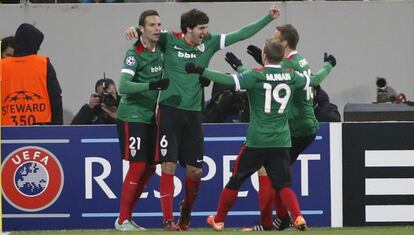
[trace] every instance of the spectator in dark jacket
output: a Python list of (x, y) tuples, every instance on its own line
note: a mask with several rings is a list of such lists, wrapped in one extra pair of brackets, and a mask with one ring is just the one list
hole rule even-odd
[(232, 86), (228, 86), (216, 83), (213, 83), (213, 87), (211, 96), (211, 100), (207, 102), (205, 108), (202, 113), (203, 115), (203, 123), (228, 123), (249, 122), (249, 105), (247, 96), (246, 92), (236, 92)]
[(103, 124), (115, 124), (116, 117), (116, 113), (120, 97), (119, 97), (116, 86), (113, 80), (108, 78), (97, 80), (95, 87), (95, 92), (90, 95), (89, 103), (83, 105), (79, 111), (75, 116), (72, 121), (71, 125), (80, 125)]
[(328, 94), (319, 86), (318, 86), (316, 87), (315, 87), (314, 108), (314, 112), (316, 117), (319, 122), (340, 122), (341, 120), (341, 116), (336, 105), (330, 102)]

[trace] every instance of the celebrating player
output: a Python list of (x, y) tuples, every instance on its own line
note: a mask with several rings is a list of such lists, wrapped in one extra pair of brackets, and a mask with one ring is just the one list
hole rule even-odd
[[(159, 44), (164, 49), (164, 77), (169, 78), (171, 83), (168, 89), (160, 93), (158, 116), (158, 123), (159, 127), (156, 159), (161, 163), (162, 173), (160, 183), (160, 197), (163, 216), (164, 230), (187, 230), (190, 224), (191, 210), (199, 188), (202, 171), (203, 153), (203, 139), (201, 111), (203, 80), (194, 74), (187, 74), (184, 69), (185, 64), (192, 61), (203, 66), (207, 66), (214, 53), (221, 49), (252, 36), (280, 15), (279, 9), (273, 4), (269, 9), (269, 13), (265, 17), (238, 30), (227, 34), (212, 34), (208, 32), (209, 18), (205, 13), (197, 9), (193, 9), (181, 15), (181, 33), (161, 33)], [(178, 227), (174, 224), (173, 211), (173, 204), (174, 186), (173, 179), (178, 161), (186, 169), (185, 192), (184, 199), (180, 204), (181, 215), (178, 222)], [(135, 37), (134, 28), (128, 28), (127, 37)]]
[[(289, 151), (291, 144), (291, 137), (288, 123), (289, 103), (292, 92), (312, 86), (318, 85), (327, 75), (336, 62), (332, 55), (325, 55), (324, 59), (325, 63), (322, 69), (312, 77), (300, 75), (299, 73), (287, 71), (279, 64), (284, 57), (284, 49), (281, 44), (270, 39), (266, 43), (262, 55), (262, 60), (265, 66), (255, 70), (250, 70), (243, 68), (238, 69), (241, 73), (230, 75), (213, 71), (193, 63), (186, 64), (185, 70), (190, 73), (197, 73), (216, 82), (235, 86), (236, 90), (247, 89), (250, 105), (250, 121), (247, 133), (246, 144), (242, 146), (233, 169), (233, 174), (221, 194), (218, 205), (217, 214), (208, 217), (207, 222), (215, 231), (223, 231), (225, 218), (237, 198), (238, 191), (243, 182), (263, 165), (269, 175), (274, 190), (279, 193), (282, 200), (294, 219), (294, 225), (299, 230), (306, 230), (307, 226), (300, 210), (296, 195), (290, 188), (291, 182)], [(225, 58), (236, 67), (242, 63), (234, 55), (228, 53)]]
[[(295, 162), (300, 154), (314, 141), (318, 127), (318, 122), (314, 114), (313, 101), (313, 94), (312, 87), (307, 87), (307, 89), (297, 91), (292, 93), (292, 106), (289, 113), (289, 124), (291, 135), (292, 146), (290, 150), (291, 165)], [(286, 209), (280, 201), (280, 196), (274, 193), (269, 177), (267, 175), (266, 171), (263, 167), (258, 171), (259, 179), (259, 204), (261, 216), (261, 225), (257, 225), (250, 228), (245, 228), (244, 231), (253, 231), (270, 230), (274, 229), (279, 230), (283, 230), (289, 227), (291, 223), (291, 219)], [(310, 66), (305, 58), (298, 54), (296, 49), (299, 39), (299, 34), (294, 26), (290, 24), (285, 24), (277, 27), (272, 36), (272, 39), (282, 44), (285, 49), (284, 58), (281, 63), (282, 67), (290, 70), (296, 71), (305, 76), (310, 76), (311, 72)], [(253, 56), (258, 63), (262, 64), (261, 51), (258, 47), (251, 45), (247, 49), (248, 53)], [(272, 222), (272, 214), (273, 202), (275, 206), (277, 218)]]
[(119, 104), (117, 115), (117, 127), (122, 158), (129, 161), (129, 168), (124, 180), (121, 193), (120, 212), (119, 216), (116, 220), (114, 225), (117, 230), (124, 231), (144, 231), (145, 229), (136, 224), (132, 219), (132, 211), (135, 203), (140, 197), (148, 181), (155, 171), (153, 163), (154, 159), (155, 131), (155, 111), (158, 94), (158, 90), (162, 90), (167, 88), (169, 83), (169, 79), (161, 79), (163, 62), (161, 52), (157, 45), (159, 39), (161, 24), (159, 14), (154, 10), (146, 10), (140, 15), (139, 22), (139, 37), (136, 43), (127, 51), (121, 75), (119, 90), (123, 95)]

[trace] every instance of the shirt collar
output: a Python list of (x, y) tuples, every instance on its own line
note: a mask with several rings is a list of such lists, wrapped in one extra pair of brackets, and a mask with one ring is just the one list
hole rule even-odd
[(148, 51), (155, 52), (156, 50), (156, 45), (153, 49), (149, 49), (145, 43), (142, 36), (140, 36), (140, 41), (144, 48), (148, 50)]
[(294, 51), (290, 52), (287, 57), (288, 58), (296, 54), (298, 54), (298, 53), (295, 49)]
[(276, 64), (267, 64), (269, 65), (265, 65), (265, 67), (270, 68), (281, 68), (281, 65), (280, 64), (274, 65)]

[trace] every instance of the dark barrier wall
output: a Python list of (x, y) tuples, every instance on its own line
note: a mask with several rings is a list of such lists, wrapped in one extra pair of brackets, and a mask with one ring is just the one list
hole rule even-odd
[[(53, 127), (2, 127), (2, 145), (3, 227), (5, 231), (16, 230), (85, 229), (112, 228), (118, 213), (122, 175), (127, 171), (126, 164), (122, 164), (119, 154), (119, 149), (115, 126), (57, 126)], [(204, 126), (205, 144), (202, 185), (192, 213), (192, 227), (207, 227), (205, 221), (207, 216), (215, 213), (220, 192), (229, 179), (234, 161), (245, 138), (246, 124), (219, 124)], [(315, 143), (301, 155), (293, 168), (294, 188), (299, 197), (304, 215), (311, 226), (331, 226), (331, 180), (331, 170), (332, 166), (330, 156), (330, 124), (321, 124)], [(244, 183), (239, 193), (237, 202), (229, 215), (226, 226), (237, 227), (255, 225), (259, 219), (257, 192), (258, 186), (257, 177), (253, 177)], [(161, 227), (161, 217), (158, 186), (160, 170), (158, 166), (157, 173), (151, 180), (134, 211), (134, 220), (145, 227)], [(184, 193), (183, 171), (180, 166), (175, 179), (174, 218), (179, 217), (178, 204)]]
[(413, 123), (344, 123), (342, 128), (343, 138), (343, 226), (350, 226), (379, 225), (400, 224), (413, 224), (414, 220), (413, 214), (414, 204), (414, 127)]

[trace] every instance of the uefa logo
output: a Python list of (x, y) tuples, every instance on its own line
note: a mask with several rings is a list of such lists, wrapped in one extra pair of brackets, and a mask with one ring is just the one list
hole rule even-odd
[(17, 149), (9, 154), (3, 162), (2, 177), (2, 184), (3, 194), (5, 198), (11, 205), (20, 210), (30, 212), (35, 212), (45, 209), (54, 203), (59, 197), (63, 187), (64, 181), (64, 177), (63, 170), (60, 163), (54, 154), (43, 148), (36, 146), (27, 146)]

